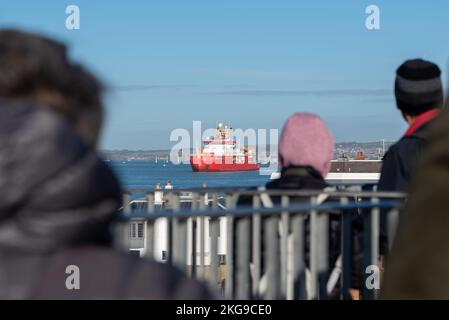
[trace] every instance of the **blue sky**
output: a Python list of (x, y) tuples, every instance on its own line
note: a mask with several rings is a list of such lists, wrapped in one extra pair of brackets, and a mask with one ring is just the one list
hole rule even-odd
[[(287, 116), (296, 111), (314, 112), (322, 116), (338, 141), (354, 141), (395, 140), (407, 129), (394, 105), (393, 86), (396, 67), (407, 58), (421, 57), (438, 63), (443, 71), (443, 79), (446, 83), (449, 53), (449, 2), (444, 0), (422, 1), (323, 1), (239, 1), (235, 0), (219, 1), (137, 1), (50, 1), (0, 0), (0, 25), (45, 33), (68, 43), (73, 58), (85, 64), (111, 88), (105, 97), (107, 112), (101, 147), (109, 149), (153, 149), (170, 147), (169, 134), (175, 128), (191, 129), (193, 120), (202, 120), (204, 127), (214, 126), (217, 121), (229, 121), (237, 128), (280, 128)], [(65, 7), (71, 4), (79, 5), (81, 12), (81, 29), (69, 31), (65, 27)], [(374, 31), (365, 29), (365, 9), (370, 3), (380, 7), (381, 29)]]

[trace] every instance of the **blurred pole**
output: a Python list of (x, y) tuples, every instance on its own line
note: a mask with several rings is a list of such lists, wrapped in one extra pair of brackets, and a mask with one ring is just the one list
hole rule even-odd
[(254, 213), (252, 217), (252, 248), (253, 252), (252, 256), (253, 260), (253, 273), (252, 290), (252, 294), (254, 299), (260, 298), (259, 290), (259, 286), (261, 275), (261, 261), (262, 239), (262, 228), (261, 215), (256, 211), (260, 206), (260, 198), (256, 195), (252, 195), (252, 202), (254, 210)]
[(250, 217), (244, 217), (242, 218), (236, 219), (236, 244), (238, 249), (236, 253), (236, 299), (241, 300), (246, 300), (250, 299), (251, 293), (250, 268), (249, 266), (250, 260), (251, 241), (250, 236)]
[[(234, 219), (233, 214), (227, 214), (227, 245), (226, 252), (227, 250), (226, 259), (226, 271), (225, 294), (229, 300), (234, 298), (234, 237)], [(226, 208), (229, 210), (234, 210), (235, 206), (233, 199), (230, 194), (226, 194)]]
[(305, 239), (304, 216), (301, 214), (296, 214), (292, 219), (293, 243), (292, 254), (293, 252), (293, 299), (307, 299), (306, 284), (306, 279), (305, 275), (306, 269), (304, 256), (305, 246)]
[[(341, 234), (342, 260), (342, 273), (341, 277), (342, 297), (345, 300), (351, 300), (350, 290), (352, 283), (352, 232), (352, 213), (349, 211), (343, 211), (342, 216), (342, 230)], [(348, 198), (342, 198), (339, 202), (343, 205), (348, 205)]]
[(393, 245), (396, 233), (397, 228), (399, 223), (399, 209), (397, 208), (393, 208), (388, 212), (387, 219), (387, 232), (388, 246), (389, 250), (391, 250)]
[[(287, 284), (288, 262), (288, 246), (289, 224), (289, 212), (284, 210), (281, 214), (281, 223), (282, 228), (281, 239), (281, 252), (280, 250), (281, 258), (281, 290), (282, 298), (285, 298), (287, 295)], [(290, 202), (289, 196), (283, 195), (281, 198), (281, 207), (288, 207)]]
[(211, 290), (217, 291), (217, 287), (219, 282), (219, 275), (218, 246), (219, 222), (218, 218), (210, 218), (210, 236), (211, 240), (210, 253), (210, 270), (209, 283)]
[[(368, 272), (370, 270), (378, 270), (379, 235), (379, 207), (373, 207), (369, 213), (365, 213), (364, 218), (364, 268), (363, 272), (364, 276), (364, 283), (362, 287), (362, 298), (371, 300), (377, 298), (377, 289), (368, 287), (371, 280), (376, 281), (376, 275), (379, 281), (379, 276)], [(372, 198), (370, 202), (374, 205), (379, 203), (378, 198)]]
[(270, 216), (264, 219), (265, 231), (265, 246), (266, 250), (265, 259), (265, 264), (267, 280), (267, 286), (265, 296), (264, 298), (268, 300), (274, 300), (280, 298), (280, 262), (278, 228), (278, 216)]

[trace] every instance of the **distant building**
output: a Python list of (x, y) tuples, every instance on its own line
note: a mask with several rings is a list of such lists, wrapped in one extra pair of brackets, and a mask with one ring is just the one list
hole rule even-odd
[(332, 160), (330, 172), (339, 173), (380, 173), (382, 164), (382, 160), (368, 160), (359, 159), (355, 160)]

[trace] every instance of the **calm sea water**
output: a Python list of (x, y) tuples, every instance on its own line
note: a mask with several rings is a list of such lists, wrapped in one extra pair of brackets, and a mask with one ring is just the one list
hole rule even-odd
[(170, 180), (175, 188), (199, 188), (205, 183), (209, 187), (238, 187), (257, 186), (265, 184), (270, 178), (266, 175), (260, 175), (259, 171), (243, 172), (231, 172), (209, 173), (192, 172), (190, 165), (185, 164), (175, 165), (171, 163), (156, 162), (150, 161), (111, 161), (107, 163), (111, 166), (118, 176), (124, 189), (153, 189), (158, 182), (165, 186), (166, 180)]

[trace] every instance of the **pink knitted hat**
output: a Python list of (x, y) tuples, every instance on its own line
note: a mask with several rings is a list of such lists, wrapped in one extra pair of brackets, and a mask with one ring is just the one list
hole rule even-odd
[(308, 113), (295, 113), (287, 119), (280, 137), (279, 144), (279, 149), (280, 163), (283, 168), (290, 166), (310, 166), (319, 172), (325, 178), (330, 170), (330, 161), (332, 160), (334, 149), (334, 141), (331, 134), (320, 117), (316, 115)]

